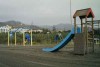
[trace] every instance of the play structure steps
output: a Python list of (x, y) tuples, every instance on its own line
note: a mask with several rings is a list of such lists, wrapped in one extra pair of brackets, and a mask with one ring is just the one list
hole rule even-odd
[(94, 41), (93, 34), (92, 32), (88, 32), (88, 36), (87, 39), (88, 37), (88, 41), (87, 44), (88, 42), (88, 47), (94, 46), (93, 45)]
[(92, 32), (88, 32), (88, 40), (91, 40), (89, 39), (93, 40), (93, 36)]
[(92, 34), (88, 33), (88, 37), (92, 38)]
[(88, 38), (88, 40), (93, 40), (93, 38)]

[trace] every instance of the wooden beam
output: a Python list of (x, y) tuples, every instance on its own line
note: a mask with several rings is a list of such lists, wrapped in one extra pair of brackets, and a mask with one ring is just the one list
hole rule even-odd
[(74, 19), (74, 33), (76, 33), (76, 16)]
[(81, 32), (83, 32), (83, 22), (82, 24), (83, 20), (82, 18), (81, 21)]
[(87, 22), (86, 23), (87, 19), (87, 16), (85, 19), (85, 24), (86, 22), (85, 26), (85, 30), (86, 42), (86, 53), (88, 53), (88, 33)]
[(25, 33), (23, 31), (23, 46), (25, 46)]
[(9, 38), (10, 40), (9, 34), (9, 30), (8, 33), (8, 47), (9, 45)]
[(16, 31), (15, 33), (15, 47), (16, 45)]
[(31, 30), (31, 47), (32, 45), (32, 28)]
[(94, 28), (93, 21), (93, 17), (92, 19), (92, 32), (93, 44), (92, 45), (93, 49), (92, 47), (94, 53)]

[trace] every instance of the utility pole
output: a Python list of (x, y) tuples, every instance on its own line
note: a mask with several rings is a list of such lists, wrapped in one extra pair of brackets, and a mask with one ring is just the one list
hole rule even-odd
[(71, 17), (72, 13), (71, 12), (72, 12), (71, 7), (72, 9), (71, 0), (70, 0), (70, 21), (72, 26), (72, 15)]

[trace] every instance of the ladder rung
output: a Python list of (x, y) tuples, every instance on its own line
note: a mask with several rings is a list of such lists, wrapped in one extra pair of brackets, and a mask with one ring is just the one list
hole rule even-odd
[(93, 38), (88, 38), (89, 40), (93, 40)]

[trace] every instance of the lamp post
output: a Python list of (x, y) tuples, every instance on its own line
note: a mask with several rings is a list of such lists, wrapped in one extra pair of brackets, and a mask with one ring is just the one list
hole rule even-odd
[(72, 26), (72, 16), (71, 15), (72, 15), (71, 11), (72, 5), (71, 4), (71, 0), (70, 0), (70, 21)]

